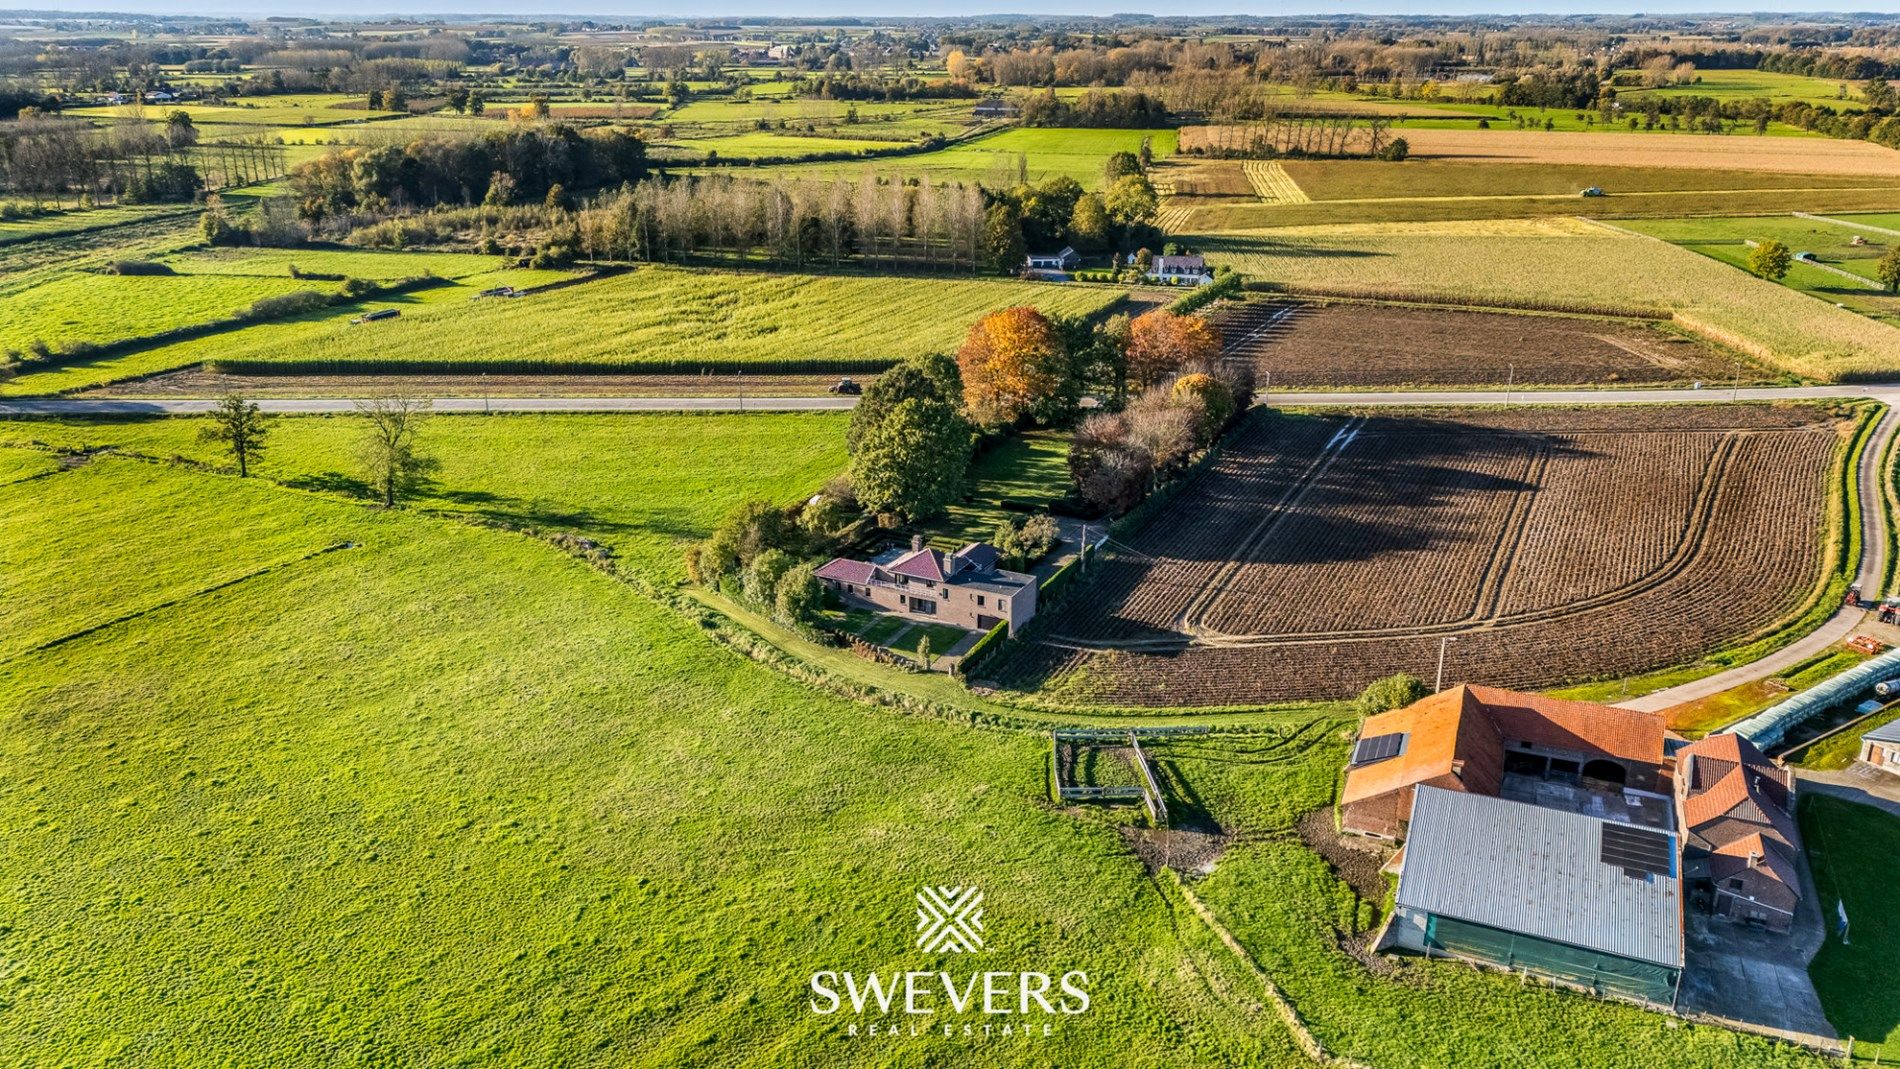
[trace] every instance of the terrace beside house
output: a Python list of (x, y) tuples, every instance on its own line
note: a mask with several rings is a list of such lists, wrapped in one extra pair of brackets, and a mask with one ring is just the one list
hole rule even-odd
[(1036, 614), (1038, 582), (1034, 576), (997, 567), (1001, 552), (989, 544), (972, 542), (949, 554), (923, 546), (921, 537), (913, 537), (910, 551), (882, 560), (863, 561), (840, 557), (826, 563), (813, 573), (848, 606), (869, 608), (921, 622), (942, 623), (983, 632), (1005, 622), (1012, 636)]

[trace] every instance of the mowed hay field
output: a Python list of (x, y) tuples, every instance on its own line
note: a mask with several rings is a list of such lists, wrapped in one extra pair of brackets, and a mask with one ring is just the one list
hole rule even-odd
[(1261, 231), (1203, 235), (1192, 240), (1210, 259), (1298, 293), (1456, 301), (1565, 310), (1644, 307), (1673, 314), (1679, 324), (1739, 350), (1766, 365), (1823, 381), (1886, 378), (1900, 371), (1900, 330), (1748, 275), (1683, 248), (1646, 237), (1573, 223), (1551, 230), (1513, 225), (1470, 234), (1455, 224), (1405, 226), (1389, 234), (1374, 225), (1335, 233)]
[(1837, 465), (1857, 420), (1817, 406), (1634, 407), (1561, 410), (1286, 415), (1257, 411), (1216, 460), (1141, 528), (1120, 538), (1131, 551), (1105, 559), (1092, 582), (1046, 614), (1034, 641), (1012, 645), (997, 678), (1027, 689), (1048, 685), (1067, 700), (1125, 705), (1222, 705), (1352, 697), (1371, 681), (1400, 671), (1431, 679), (1440, 639), (1457, 638), (1451, 677), (1531, 689), (1668, 667), (1764, 634), (1821, 599), (1837, 556), (1825, 543), (1839, 533)]
[[(1584, 214), (1605, 218), (1634, 218), (1706, 213), (1837, 212), (1876, 209), (1900, 202), (1900, 170), (1880, 175), (1728, 169), (1709, 161), (1697, 166), (1625, 165), (1613, 162), (1546, 164), (1509, 161), (1413, 158), (1399, 163), (1365, 160), (1294, 160), (1278, 164), (1301, 196), (1260, 198), (1246, 184), (1242, 161), (1208, 161), (1162, 168), (1159, 176), (1179, 175), (1165, 209), (1185, 227), (1216, 229), (1469, 219), (1507, 219)], [(1607, 195), (1583, 198), (1579, 191), (1594, 186)]]
[(926, 177), (939, 181), (980, 181), (1006, 188), (1020, 163), (1032, 182), (1060, 175), (1073, 178), (1089, 190), (1102, 187), (1103, 168), (1109, 156), (1120, 151), (1136, 152), (1147, 139), (1157, 159), (1174, 154), (1177, 134), (1174, 130), (1014, 128), (951, 145), (938, 151), (857, 162), (831, 162), (781, 165), (747, 172), (765, 175), (782, 172), (798, 177), (859, 177), (868, 171), (886, 177)]
[[(1172, 880), (1147, 877), (1109, 815), (1046, 805), (1047, 739), (903, 715), (794, 683), (712, 641), (706, 625), (534, 539), (409, 510), (374, 511), (292, 473), (328, 465), (319, 421), (284, 420), (272, 453), (276, 483), (112, 456), (0, 491), (0, 582), (33, 570), (37, 590), (97, 585), (111, 602), (40, 621), (49, 632), (127, 618), (51, 648), (0, 658), (0, 812), (12, 976), (33, 990), (10, 1005), (0, 1061), (301, 1066), (349, 1063), (613, 1066), (960, 1064), (1118, 1066), (1308, 1065), (1251, 975), (1188, 908)], [(1318, 716), (1241, 740), (1168, 744), (1159, 759), (1223, 825), (1256, 844), (1198, 889), (1333, 1049), (1394, 1069), (1494, 1063), (1497, 1051), (1562, 1051), (1549, 1065), (1659, 1069), (1820, 1065), (1788, 1047), (1479, 972), (1454, 963), (1412, 962), (1398, 976), (1373, 975), (1337, 947), (1374, 914), (1293, 838), (1297, 815), (1328, 804), (1350, 723)], [(638, 543), (698, 536), (734, 496), (808, 492), (782, 446), (823, 433), (802, 417), (745, 416), (766, 428), (738, 470), (698, 465), (739, 419), (607, 417), (552, 421), (467, 418), (452, 434), (459, 467), (437, 474), (441, 499), (483, 495), (480, 457), (512, 472), (521, 497), (558, 493), (576, 454), (612, 458), (631, 440), (642, 441), (616, 469), (621, 483), (698, 470), (649, 494), (638, 515), (611, 505), (576, 524)], [(988, 947), (977, 969), (1087, 970), (1095, 1007), (1058, 1023), (1053, 1039), (845, 1038), (839, 1020), (808, 1013), (806, 980), (814, 970), (969, 969), (970, 962), (913, 950), (915, 884), (976, 874), (985, 891)], [(124, 439), (127, 425), (0, 424), (0, 439)], [(341, 534), (361, 545), (264, 572), (258, 566)], [(137, 545), (138, 553), (65, 559), (85, 540)], [(251, 575), (214, 593), (191, 586), (198, 562), (206, 584)], [(451, 419), (428, 430), (446, 455)]]
[(547, 373), (569, 370), (879, 370), (918, 352), (953, 349), (974, 321), (988, 311), (1023, 303), (1054, 313), (1091, 314), (1124, 299), (1125, 291), (1093, 286), (1056, 286), (996, 280), (795, 275), (650, 267), (524, 299), (465, 302), (407, 311), (397, 320), (308, 332), (287, 344), (248, 345), (240, 334), (211, 357), (216, 367), (230, 371), (314, 372), (486, 370)]

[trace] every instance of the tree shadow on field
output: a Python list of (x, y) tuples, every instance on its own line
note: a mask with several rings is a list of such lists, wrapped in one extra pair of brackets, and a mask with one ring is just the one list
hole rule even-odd
[(315, 474), (299, 476), (283, 480), (283, 485), (295, 489), (358, 498), (372, 497), (372, 489), (366, 481), (358, 477), (335, 471), (329, 471)]

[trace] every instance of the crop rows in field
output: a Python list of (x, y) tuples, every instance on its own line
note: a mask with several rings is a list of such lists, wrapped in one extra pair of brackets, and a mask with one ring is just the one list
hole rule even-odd
[(1025, 303), (1052, 313), (1092, 314), (1124, 298), (1121, 291), (1095, 286), (1061, 286), (1001, 280), (882, 278), (691, 270), (654, 267), (517, 300), (448, 303), (405, 311), (401, 319), (355, 327), (336, 323), (269, 346), (248, 346), (237, 336), (215, 356), (217, 368), (240, 373), (401, 373), (461, 370), (530, 373), (595, 370), (696, 372), (729, 369), (797, 371), (881, 369), (915, 353), (953, 349), (982, 313)]
[(996, 670), (1011, 685), (1032, 687), (1058, 676), (1083, 681), (1091, 700), (1130, 705), (1218, 705), (1349, 697), (1374, 679), (1400, 671), (1431, 679), (1441, 638), (1452, 638), (1449, 677), (1532, 688), (1671, 665), (1765, 630), (1810, 598), (1822, 575), (1830, 463), (1842, 439), (1833, 416), (1814, 408), (1729, 408), (1533, 410), (1479, 414), (1255, 415), (1220, 458), (1097, 569), (1096, 579), (1051, 610), (1035, 643), (1013, 647)]
[(1269, 204), (1287, 204), (1308, 203), (1311, 199), (1289, 175), (1284, 166), (1278, 162), (1250, 160), (1243, 163), (1243, 171), (1257, 197), (1263, 202)]
[(1384, 305), (1303, 303), (1279, 300), (1238, 303), (1217, 314), (1228, 359), (1250, 361), (1263, 379), (1278, 387), (1518, 384), (1525, 386), (1728, 381), (1738, 373), (1753, 374), (1700, 340), (1637, 322)]

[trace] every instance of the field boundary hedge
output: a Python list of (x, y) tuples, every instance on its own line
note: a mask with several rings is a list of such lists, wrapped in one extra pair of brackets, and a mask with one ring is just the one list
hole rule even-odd
[(1244, 276), (1235, 271), (1221, 276), (1214, 282), (1198, 287), (1192, 292), (1171, 303), (1168, 310), (1178, 315), (1190, 314), (1218, 300), (1238, 296), (1245, 281)]

